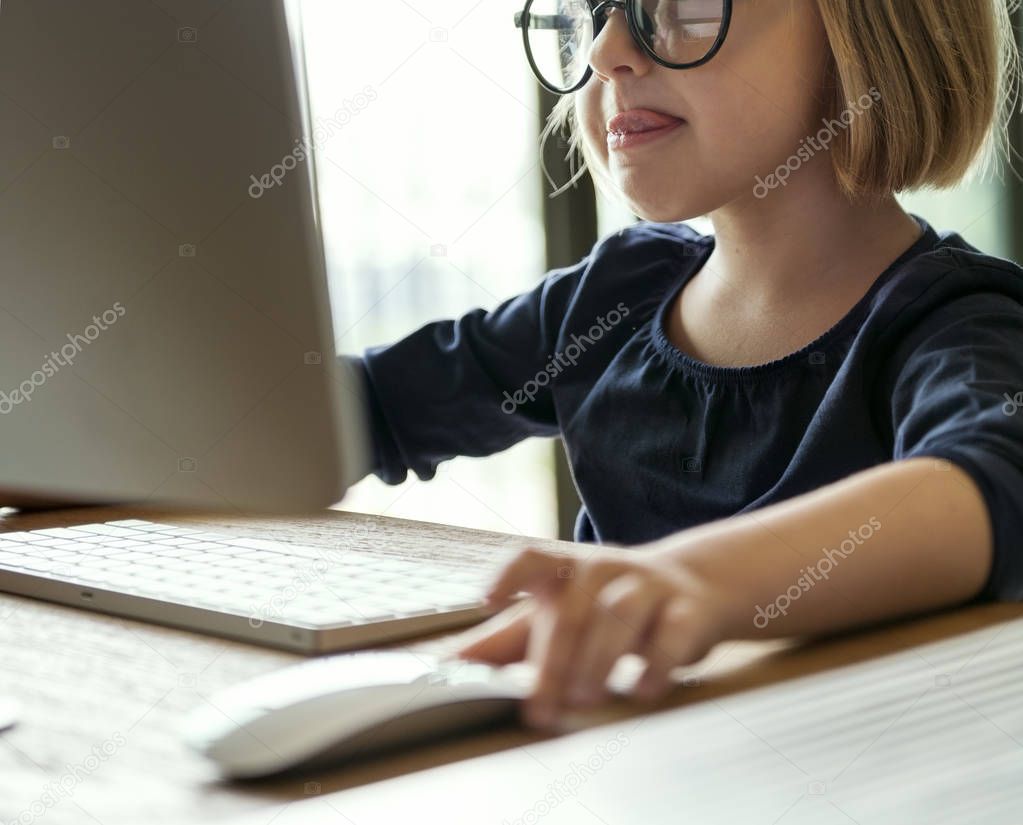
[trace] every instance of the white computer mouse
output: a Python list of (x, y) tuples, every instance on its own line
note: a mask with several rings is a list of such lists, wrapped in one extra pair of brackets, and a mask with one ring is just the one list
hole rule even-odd
[(233, 778), (252, 778), (295, 769), (307, 769), (441, 736), (513, 715), (532, 686), (536, 670), (526, 663), (501, 667), (460, 660), (449, 660), (404, 650), (344, 653), (303, 662), (246, 681), (209, 696), (186, 717), (185, 742), (215, 762), (223, 775)]

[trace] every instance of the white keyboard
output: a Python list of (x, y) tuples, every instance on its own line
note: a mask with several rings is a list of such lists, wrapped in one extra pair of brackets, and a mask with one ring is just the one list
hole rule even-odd
[(481, 595), (493, 572), (396, 558), (357, 550), (336, 550), (239, 537), (204, 530), (131, 519), (58, 528), (0, 534), (0, 590), (22, 594), (309, 652), (345, 649), (469, 623), (489, 614)]

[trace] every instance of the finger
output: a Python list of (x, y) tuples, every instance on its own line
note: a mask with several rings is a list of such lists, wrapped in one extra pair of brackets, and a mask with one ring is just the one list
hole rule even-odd
[(593, 705), (605, 698), (607, 678), (618, 658), (644, 644), (665, 595), (658, 587), (637, 573), (630, 573), (611, 580), (600, 592), (592, 623), (588, 628), (577, 655), (567, 696), (574, 704), (584, 706)]
[(500, 603), (508, 601), (514, 594), (521, 590), (537, 593), (550, 589), (552, 585), (569, 578), (573, 575), (576, 561), (573, 557), (555, 554), (534, 548), (526, 548), (502, 568), (497, 577), (486, 593), (487, 600), (492, 603)]
[(560, 606), (556, 601), (546, 600), (538, 602), (537, 611), (531, 626), (527, 647), (526, 660), (535, 666), (535, 679), (532, 690), (522, 706), (522, 714), (525, 721), (534, 727), (551, 728), (555, 724), (558, 710), (549, 685), (551, 678), (547, 657), (547, 653), (558, 631), (558, 618)]
[(484, 661), (494, 664), (504, 664), (522, 660), (525, 656), (530, 627), (534, 612), (533, 604), (529, 601), (523, 601), (515, 604), (478, 626), (462, 634), (462, 642), (454, 654), (460, 658)]
[(527, 657), (537, 665), (537, 681), (533, 692), (526, 704), (526, 720), (543, 727), (553, 723), (559, 708), (566, 703), (565, 692), (585, 627), (592, 619), (597, 595), (606, 583), (620, 573), (624, 566), (623, 562), (601, 558), (593, 561), (576, 565), (577, 577), (563, 580), (568, 583), (555, 593), (537, 595), (538, 614), (531, 633)]
[(642, 698), (652, 700), (660, 698), (667, 694), (673, 686), (671, 671), (676, 667), (692, 663), (702, 658), (709, 650), (709, 645), (702, 630), (700, 618), (689, 601), (684, 599), (673, 599), (665, 603), (655, 620), (655, 628), (641, 653), (647, 664), (633, 691)]

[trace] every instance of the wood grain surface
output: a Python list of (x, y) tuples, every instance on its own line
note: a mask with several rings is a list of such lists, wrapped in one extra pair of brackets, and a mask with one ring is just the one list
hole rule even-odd
[[(346, 766), (290, 778), (242, 784), (221, 782), (208, 764), (185, 748), (179, 738), (179, 721), (202, 697), (234, 682), (301, 660), (302, 656), (0, 593), (0, 695), (14, 697), (23, 707), (18, 725), (0, 736), (0, 823), (98, 823), (112, 825), (169, 822), (216, 822), (223, 818), (274, 810), (275, 805), (407, 774), (476, 756), (528, 746), (542, 737), (511, 724)], [(331, 510), (309, 518), (267, 519), (121, 508), (89, 508), (9, 515), (0, 520), (0, 530), (20, 530), (131, 518), (231, 531), (236, 534), (332, 548), (343, 542), (404, 558), (426, 558), (455, 564), (493, 567), (527, 542), (522, 537)], [(571, 731), (625, 717), (698, 702), (890, 652), (1023, 615), (1021, 605), (991, 605), (944, 613), (809, 644), (745, 642), (723, 644), (687, 673), (672, 697), (654, 706), (641, 706), (624, 701), (566, 720)], [(451, 649), (456, 637), (450, 634), (403, 646), (441, 654)], [(529, 541), (551, 549), (572, 550), (570, 542)]]

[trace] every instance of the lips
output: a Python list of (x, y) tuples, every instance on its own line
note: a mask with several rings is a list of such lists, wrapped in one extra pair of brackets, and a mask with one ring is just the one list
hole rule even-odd
[(611, 134), (633, 134), (656, 130), (681, 123), (683, 119), (668, 114), (647, 109), (631, 109), (615, 115), (607, 121), (607, 132)]

